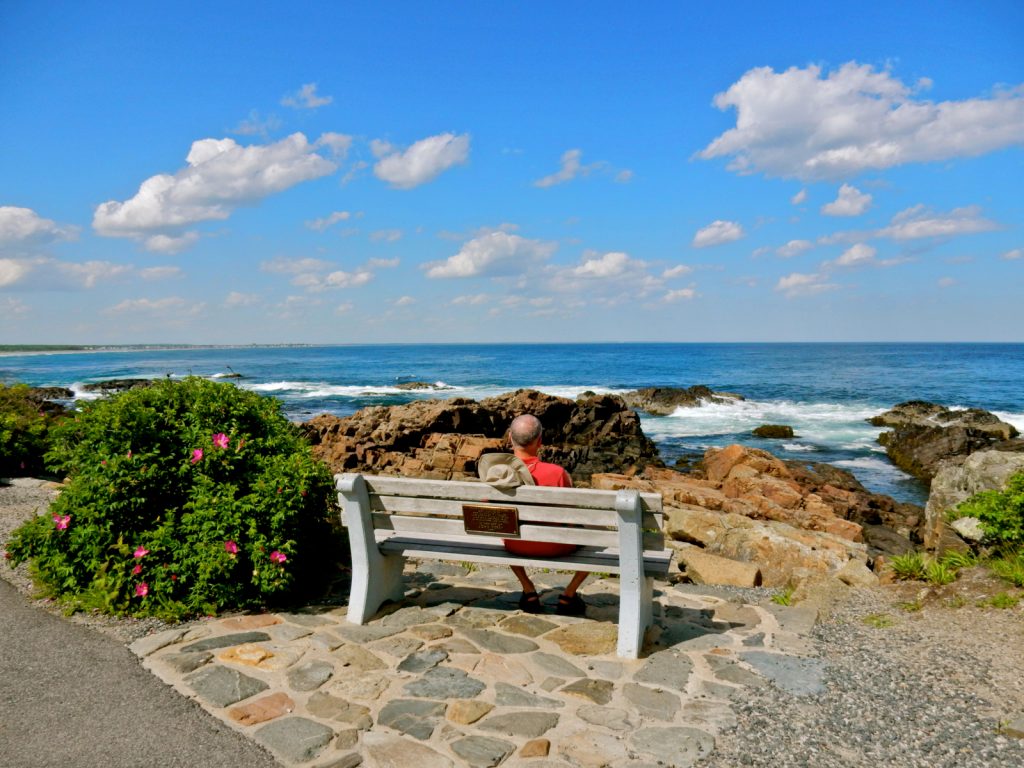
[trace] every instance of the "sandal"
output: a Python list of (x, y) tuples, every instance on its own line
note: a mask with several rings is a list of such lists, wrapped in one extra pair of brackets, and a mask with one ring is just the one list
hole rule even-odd
[(556, 614), (567, 616), (585, 616), (586, 612), (586, 604), (578, 594), (570, 596), (563, 594), (558, 597), (556, 608)]
[(519, 600), (518, 608), (526, 613), (535, 614), (541, 613), (542, 609), (538, 593), (534, 591), (532, 592), (523, 592)]

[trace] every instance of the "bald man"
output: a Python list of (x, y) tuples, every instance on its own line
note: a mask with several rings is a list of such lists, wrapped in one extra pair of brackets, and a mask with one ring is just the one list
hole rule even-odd
[[(539, 454), (542, 444), (542, 424), (538, 418), (528, 413), (515, 418), (510, 425), (509, 436), (514, 455), (525, 464), (536, 484), (540, 486), (572, 487), (572, 481), (565, 469), (556, 464), (540, 461)], [(552, 542), (536, 542), (508, 539), (504, 543), (506, 550), (517, 554), (530, 555), (559, 556), (570, 554), (576, 550), (576, 546)], [(585, 615), (586, 605), (576, 591), (587, 576), (587, 572), (577, 572), (557, 600), (556, 612), (561, 615), (580, 616)], [(541, 613), (540, 599), (535, 586), (523, 566), (511, 566), (523, 590), (518, 606), (524, 611), (530, 613)]]

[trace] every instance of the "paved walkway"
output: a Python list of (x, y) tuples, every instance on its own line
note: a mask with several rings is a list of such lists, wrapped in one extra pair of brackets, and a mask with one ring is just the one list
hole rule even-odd
[(140, 639), (130, 647), (151, 671), (225, 723), (272, 752), (284, 765), (335, 768), (354, 766), (602, 766), (689, 766), (713, 748), (717, 734), (735, 721), (732, 706), (752, 686), (776, 685), (799, 695), (821, 691), (824, 662), (808, 656), (807, 633), (815, 621), (812, 608), (742, 603), (735, 592), (707, 587), (659, 585), (656, 623), (643, 659), (631, 661), (616, 658), (617, 580), (588, 580), (582, 591), (590, 606), (587, 619), (554, 616), (552, 605), (568, 575), (537, 573), (548, 614), (531, 616), (516, 610), (517, 587), (507, 568), (468, 569), (455, 564), (425, 563), (407, 572), (407, 599), (363, 627), (346, 623), (344, 607), (307, 608), (303, 611), (222, 618)]

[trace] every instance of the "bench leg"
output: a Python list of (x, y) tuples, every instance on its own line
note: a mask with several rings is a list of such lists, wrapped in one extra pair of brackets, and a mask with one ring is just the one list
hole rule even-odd
[(629, 585), (624, 584), (620, 593), (620, 607), (618, 625), (617, 655), (621, 658), (634, 659), (638, 658), (647, 630), (652, 624), (653, 612), (653, 577), (642, 577), (636, 586), (630, 590)]
[(374, 560), (372, 569), (368, 567), (353, 568), (347, 619), (351, 623), (364, 624), (374, 615), (386, 600), (400, 600), (404, 594), (404, 587), (402, 579), (405, 558), (399, 555), (378, 555)]

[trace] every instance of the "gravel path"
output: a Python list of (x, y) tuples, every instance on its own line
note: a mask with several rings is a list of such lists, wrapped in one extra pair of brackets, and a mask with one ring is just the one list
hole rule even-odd
[[(848, 599), (833, 607), (832, 617), (812, 630), (814, 653), (828, 662), (825, 693), (797, 696), (771, 686), (749, 691), (736, 703), (738, 726), (719, 735), (715, 751), (698, 765), (702, 768), (734, 768), (740, 766), (835, 768), (1004, 768), (1024, 766), (1024, 740), (1000, 732), (1024, 727), (1024, 604), (1011, 609), (978, 608), (972, 601), (930, 602), (923, 610), (907, 611), (896, 605), (908, 596), (891, 587), (848, 592)], [(57, 491), (46, 484), (26, 480), (0, 487), (0, 548), (12, 530), (32, 513), (43, 512)], [(79, 614), (73, 618), (127, 642), (167, 626), (155, 620), (127, 620)], [(25, 566), (14, 569), (3, 563), (1, 576), (27, 595), (32, 588)]]

